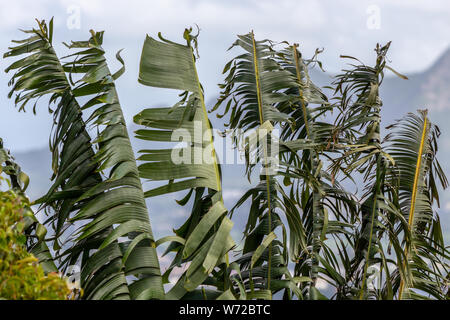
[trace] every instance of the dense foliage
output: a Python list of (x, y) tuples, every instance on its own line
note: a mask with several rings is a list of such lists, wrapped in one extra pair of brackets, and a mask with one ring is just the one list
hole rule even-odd
[(27, 251), (25, 246), (26, 238), (24, 233), (25, 225), (24, 218), (33, 214), (29, 207), (28, 201), (22, 196), (16, 194), (12, 191), (0, 192), (0, 299), (9, 299), (20, 300), (24, 299), (45, 300), (65, 300), (69, 295), (70, 291), (65, 280), (61, 278), (59, 274), (53, 273), (45, 274), (42, 266), (38, 263), (38, 259)]
[[(436, 158), (439, 129), (431, 123), (426, 110), (408, 114), (382, 131), (380, 110), (384, 107), (379, 92), (386, 70), (406, 79), (386, 63), (389, 44), (376, 46), (375, 62), (371, 67), (348, 55), (352, 62), (325, 91), (314, 84), (308, 74), (311, 67), (322, 66), (317, 51), (311, 59), (304, 59), (297, 44), (256, 39), (253, 32), (239, 36), (230, 49), (239, 50), (238, 55), (225, 65), (220, 97), (209, 112), (220, 111), (219, 118), (227, 118), (225, 134), (230, 134), (236, 148), (244, 152), (246, 163), (246, 175), (252, 179), (259, 169), (259, 183), (246, 191), (233, 208), (226, 209), (222, 194), (222, 176), (202, 84), (197, 73), (198, 37), (189, 28), (184, 31), (185, 44), (175, 43), (158, 34), (158, 40), (147, 35), (143, 48), (138, 79), (142, 85), (181, 91), (179, 100), (168, 107), (143, 109), (133, 119), (140, 126), (135, 135), (149, 146), (135, 159), (114, 80), (126, 71), (119, 51), (116, 56), (123, 66), (116, 72), (110, 72), (102, 46), (104, 33), (92, 31), (88, 41), (74, 41), (67, 45), (70, 54), (60, 60), (53, 47), (53, 23), (38, 20), (38, 28), (25, 31), (26, 38), (15, 43), (3, 57), (16, 59), (5, 71), (12, 72), (10, 95), (21, 112), (32, 102), (34, 112), (40, 98), (48, 99), (54, 125), (50, 141), (52, 156), (53, 184), (46, 194), (35, 201), (48, 218), (41, 225), (35, 218), (26, 231), (28, 249), (37, 254), (47, 273), (57, 270), (65, 273), (74, 265), (81, 266), (80, 281), (84, 299), (271, 299), (275, 296), (285, 299), (448, 299), (450, 249), (444, 243), (438, 212), (439, 190), (449, 184)], [(187, 193), (178, 203), (192, 208), (189, 217), (173, 234), (157, 240), (153, 235), (145, 199), (183, 191)], [(230, 234), (236, 212), (248, 215), (242, 243), (235, 243)], [(171, 262), (162, 275), (156, 248), (168, 242), (165, 253), (173, 253)], [(164, 286), (176, 267), (184, 272), (167, 291)], [(15, 188), (24, 191), (21, 171), (13, 172)], [(159, 186), (144, 191), (140, 179), (159, 182)], [(325, 294), (318, 283), (326, 283), (333, 289)], [(44, 226), (51, 231), (49, 236), (41, 232)], [(251, 201), (248, 213), (242, 204)]]

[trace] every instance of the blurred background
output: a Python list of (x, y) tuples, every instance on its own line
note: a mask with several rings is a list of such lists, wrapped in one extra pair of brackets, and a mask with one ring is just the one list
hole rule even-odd
[[(311, 57), (317, 48), (324, 50), (319, 57), (326, 72), (315, 69), (311, 71), (312, 80), (319, 86), (329, 85), (333, 76), (345, 67), (347, 62), (340, 55), (351, 55), (370, 65), (374, 64), (376, 43), (392, 42), (388, 57), (391, 65), (399, 72), (408, 76), (409, 80), (403, 80), (388, 73), (381, 91), (383, 103), (382, 113), (384, 127), (409, 112), (428, 107), (431, 120), (440, 126), (442, 132), (438, 157), (446, 173), (450, 174), (450, 45), (450, 2), (443, 0), (424, 1), (410, 0), (359, 1), (331, 0), (310, 1), (290, 0), (231, 0), (225, 1), (207, 0), (154, 0), (150, 1), (82, 0), (38, 0), (32, 1), (18, 0), (2, 3), (0, 14), (0, 53), (6, 52), (11, 40), (24, 38), (19, 29), (28, 29), (35, 26), (35, 18), (49, 20), (54, 17), (54, 44), (60, 58), (68, 53), (62, 42), (89, 39), (89, 29), (105, 30), (104, 45), (111, 69), (115, 70), (120, 67), (114, 56), (120, 48), (128, 71), (116, 81), (120, 98), (132, 137), (137, 127), (132, 124), (132, 116), (147, 106), (169, 106), (176, 102), (176, 93), (165, 90), (146, 87), (137, 83), (139, 61), (142, 45), (146, 34), (156, 37), (159, 31), (168, 39), (184, 43), (182, 36), (185, 27), (200, 27), (198, 71), (204, 87), (208, 107), (212, 107), (219, 92), (217, 84), (224, 80), (221, 73), (226, 62), (236, 55), (236, 51), (227, 51), (238, 34), (246, 34), (253, 29), (257, 38), (298, 43), (305, 58)], [(12, 100), (7, 99), (9, 76), (2, 71), (12, 62), (0, 58), (0, 135), (4, 143), (31, 179), (28, 195), (32, 200), (44, 194), (50, 185), (50, 154), (48, 150), (48, 141), (52, 123), (45, 100), (38, 103), (36, 116), (29, 110), (25, 113), (18, 113)], [(164, 197), (147, 200), (156, 239), (168, 235), (185, 220), (190, 208), (179, 207), (174, 200), (183, 196), (175, 194), (172, 199)], [(225, 164), (223, 168), (224, 196), (226, 205), (229, 209), (249, 186), (242, 165)], [(439, 211), (447, 244), (450, 240), (450, 189), (442, 193)], [(239, 241), (246, 216), (235, 215), (234, 238)], [(144, 142), (131, 138), (135, 152), (145, 147)], [(211, 119), (215, 127), (223, 129), (223, 122), (212, 115)]]

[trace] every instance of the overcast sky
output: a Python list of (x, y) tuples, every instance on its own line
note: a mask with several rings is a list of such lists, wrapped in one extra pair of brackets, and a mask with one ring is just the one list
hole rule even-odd
[[(317, 1), (283, 0), (272, 1), (260, 0), (219, 1), (181, 0), (138, 1), (132, 0), (72, 0), (68, 1), (42, 0), (27, 1), (23, 0), (7, 1), (2, 0), (0, 15), (0, 52), (5, 53), (11, 39), (23, 38), (18, 29), (34, 26), (34, 18), (47, 19), (55, 17), (54, 43), (58, 52), (62, 57), (66, 52), (60, 43), (64, 41), (89, 39), (89, 29), (105, 30), (104, 47), (108, 53), (111, 67), (114, 71), (118, 66), (114, 58), (115, 52), (122, 48), (128, 72), (118, 80), (118, 90), (127, 120), (144, 107), (174, 102), (169, 95), (158, 89), (152, 89), (139, 85), (136, 80), (140, 52), (146, 32), (154, 37), (159, 30), (169, 39), (181, 42), (184, 28), (198, 23), (201, 29), (199, 41), (200, 57), (198, 68), (208, 98), (214, 97), (218, 93), (217, 83), (221, 81), (221, 71), (225, 63), (233, 56), (233, 52), (225, 52), (238, 34), (244, 34), (253, 29), (258, 39), (269, 38), (276, 41), (298, 42), (304, 55), (311, 56), (316, 48), (324, 48), (321, 58), (327, 71), (336, 72), (343, 66), (339, 54), (351, 54), (370, 64), (374, 59), (373, 49), (376, 43), (392, 40), (389, 57), (393, 66), (399, 71), (406, 74), (427, 69), (449, 46), (450, 22), (450, 2), (443, 0), (416, 1), (412, 0), (356, 1), (321, 0)], [(45, 105), (41, 105), (36, 117), (30, 113), (18, 114), (13, 105), (6, 97), (9, 76), (0, 71), (0, 135), (11, 150), (17, 151), (40, 147), (47, 144), (51, 121)], [(4, 70), (11, 61), (0, 59), (0, 69)]]

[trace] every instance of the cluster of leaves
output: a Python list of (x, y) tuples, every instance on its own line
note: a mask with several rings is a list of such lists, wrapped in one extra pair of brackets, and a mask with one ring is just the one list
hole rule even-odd
[(24, 197), (11, 190), (9, 191), (0, 191), (0, 299), (29, 300), (66, 300), (70, 292), (66, 280), (62, 279), (58, 273), (50, 273), (46, 275), (42, 266), (38, 263), (38, 259), (33, 255), (27, 252), (25, 230), (26, 227), (25, 218), (33, 216), (33, 212), (30, 210), (28, 200)]

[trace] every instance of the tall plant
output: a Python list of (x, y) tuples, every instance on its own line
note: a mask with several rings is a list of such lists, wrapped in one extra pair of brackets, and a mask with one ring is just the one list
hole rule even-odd
[[(142, 150), (139, 159), (144, 162), (139, 167), (140, 176), (151, 181), (168, 181), (164, 185), (144, 192), (147, 197), (162, 195), (178, 191), (189, 190), (187, 194), (179, 203), (185, 205), (194, 193), (194, 202), (191, 214), (184, 224), (175, 231), (176, 235), (161, 239), (159, 244), (167, 240), (171, 242), (166, 252), (175, 251), (176, 255), (165, 274), (166, 279), (174, 268), (189, 264), (182, 276), (167, 294), (168, 299), (180, 299), (188, 293), (196, 290), (200, 285), (207, 284), (215, 286), (219, 292), (225, 293), (229, 289), (228, 252), (235, 246), (230, 234), (233, 223), (227, 216), (227, 211), (223, 203), (221, 173), (213, 142), (212, 127), (207, 115), (203, 89), (198, 76), (196, 65), (197, 35), (193, 35), (190, 28), (184, 31), (185, 45), (175, 43), (165, 39), (158, 33), (160, 41), (147, 36), (143, 48), (140, 65), (139, 82), (147, 86), (182, 90), (181, 99), (174, 106), (167, 108), (152, 108), (144, 110), (134, 117), (134, 121), (146, 128), (137, 131), (137, 138), (149, 141), (173, 142), (176, 138), (183, 140), (175, 148)], [(217, 272), (224, 274), (218, 277)], [(221, 271), (215, 270), (217, 266)]]
[[(17, 60), (7, 68), (7, 72), (15, 70), (10, 83), (13, 87), (10, 94), (17, 93), (15, 101), (22, 111), (30, 100), (35, 100), (35, 108), (38, 99), (45, 96), (57, 107), (52, 111), (55, 125), (50, 145), (53, 156), (52, 166), (54, 182), (47, 194), (36, 202), (49, 210), (49, 218), (44, 223), (52, 227), (53, 235), (47, 238), (56, 250), (60, 268), (64, 269), (77, 263), (81, 263), (81, 284), (85, 292), (84, 297), (90, 299), (160, 298), (164, 296), (156, 251), (151, 244), (152, 234), (142, 190), (124, 121), (115, 91), (113, 79), (106, 65), (101, 47), (102, 34), (95, 34), (88, 42), (76, 42), (71, 46), (86, 49), (78, 53), (82, 57), (65, 66), (61, 63), (52, 45), (53, 31), (53, 19), (48, 25), (43, 21), (38, 21), (38, 29), (24, 31), (31, 36), (23, 40), (14, 41), (20, 45), (11, 48), (4, 56), (13, 57), (26, 56)], [(100, 125), (107, 126), (95, 140), (91, 138), (86, 128), (87, 124), (83, 117), (83, 110), (93, 106), (98, 106), (93, 118)], [(68, 70), (72, 72), (85, 72), (75, 88), (66, 74)], [(77, 97), (89, 94), (95, 95), (83, 108), (77, 103)], [(137, 276), (130, 286), (126, 278), (127, 274)], [(120, 245), (117, 239), (121, 236), (128, 236), (128, 240)], [(109, 176), (102, 175), (101, 171), (110, 168)], [(67, 241), (62, 243), (61, 239), (65, 232)], [(93, 147), (94, 143), (99, 144), (98, 152)], [(78, 230), (73, 224), (78, 221)]]

